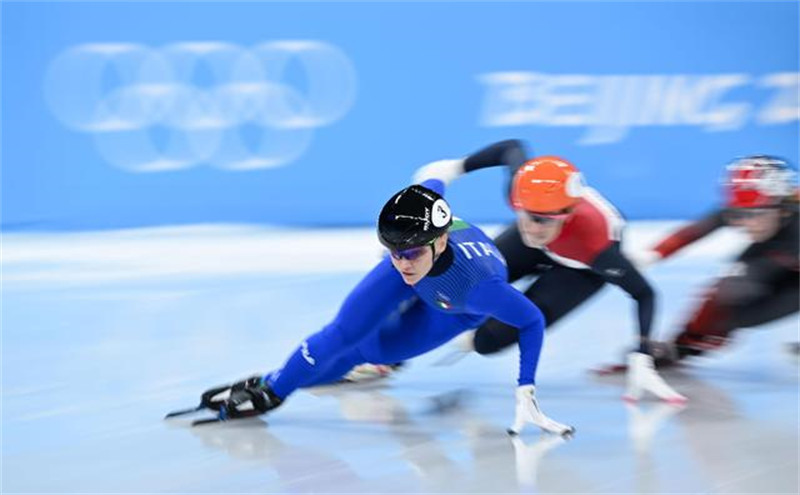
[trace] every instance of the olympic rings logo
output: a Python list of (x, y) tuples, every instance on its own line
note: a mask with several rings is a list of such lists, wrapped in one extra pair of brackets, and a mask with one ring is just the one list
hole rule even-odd
[(355, 100), (357, 75), (348, 57), (337, 47), (318, 40), (266, 42), (247, 49), (224, 42), (185, 42), (154, 48), (138, 44), (104, 43), (78, 45), (65, 50), (51, 62), (44, 80), (45, 99), (55, 116), (70, 129), (91, 134), (102, 157), (113, 165), (132, 172), (151, 172), (184, 169), (203, 163), (228, 170), (253, 170), (286, 165), (301, 156), (309, 146), (314, 129), (332, 124), (347, 113)]

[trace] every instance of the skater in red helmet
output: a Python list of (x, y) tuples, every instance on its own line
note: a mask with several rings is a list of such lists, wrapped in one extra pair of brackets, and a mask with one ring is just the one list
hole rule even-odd
[[(418, 170), (415, 180), (437, 178), (446, 182), (466, 173), (487, 167), (506, 166), (511, 174), (508, 197), (518, 218), (494, 240), (507, 262), (509, 282), (514, 282), (528, 276), (534, 276), (535, 280), (523, 289), (524, 294), (543, 311), (548, 329), (595, 294), (608, 283), (618, 286), (635, 301), (637, 341), (635, 350), (628, 355), (628, 386), (625, 397), (635, 400), (647, 391), (667, 401), (682, 402), (686, 399), (666, 383), (654, 370), (653, 359), (650, 353), (650, 336), (656, 296), (649, 283), (623, 253), (620, 247), (624, 220), (616, 208), (596, 191), (586, 185), (579, 170), (566, 159), (554, 156), (540, 156), (529, 160), (523, 144), (516, 139), (495, 143), (464, 158), (433, 162)], [(491, 318), (475, 330), (460, 337), (459, 342), (463, 350), (473, 350), (481, 354), (493, 354), (511, 346), (518, 341), (518, 329)]]
[[(660, 366), (673, 364), (689, 356), (701, 355), (725, 345), (737, 329), (758, 326), (797, 313), (800, 308), (800, 251), (798, 247), (798, 192), (795, 172), (784, 159), (772, 156), (757, 155), (736, 159), (727, 166), (722, 182), (725, 203), (723, 207), (669, 235), (649, 250), (639, 254), (639, 265), (644, 266), (671, 256), (684, 247), (726, 225), (742, 229), (752, 242), (734, 261), (725, 275), (714, 281), (706, 291), (700, 303), (676, 336), (666, 343), (657, 343), (653, 348)], [(797, 343), (789, 346), (796, 353)]]

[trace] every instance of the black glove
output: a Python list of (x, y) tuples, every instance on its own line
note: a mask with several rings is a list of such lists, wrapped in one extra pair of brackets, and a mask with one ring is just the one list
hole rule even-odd
[(230, 391), (231, 385), (228, 384), (212, 388), (202, 393), (201, 398), (201, 405), (209, 409), (218, 411), (225, 401), (221, 396), (226, 392)]
[(253, 377), (233, 385), (230, 396), (224, 403), (224, 413), (228, 418), (232, 418), (252, 416), (265, 413), (276, 408), (282, 404), (283, 400), (277, 396), (267, 384), (263, 383), (261, 377)]
[(262, 379), (262, 375), (256, 375), (236, 382), (232, 384), (226, 384), (212, 388), (202, 393), (201, 398), (201, 405), (209, 409), (217, 411), (224, 405), (231, 392), (243, 390), (249, 387), (254, 387), (260, 384)]
[(255, 375), (236, 382), (230, 387), (232, 392), (243, 390), (247, 388), (256, 387), (262, 384), (263, 375)]

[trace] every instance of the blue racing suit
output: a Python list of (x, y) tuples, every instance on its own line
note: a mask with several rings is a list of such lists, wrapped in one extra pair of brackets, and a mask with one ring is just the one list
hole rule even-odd
[[(440, 346), (466, 330), (477, 327), (491, 317), (518, 328), (520, 355), (518, 385), (533, 384), (543, 341), (544, 318), (537, 306), (506, 282), (507, 273), (504, 259), (490, 238), (479, 229), (457, 218), (449, 230), (447, 247), (438, 257), (429, 273), (412, 287), (406, 284), (387, 256), (361, 280), (346, 298), (333, 321), (303, 341), (281, 369), (268, 375), (266, 381), (280, 398), (285, 398), (298, 388), (313, 386), (338, 380), (353, 367), (361, 363), (392, 364), (418, 356)], [(430, 180), (421, 184), (442, 194), (444, 187), (439, 180)]]

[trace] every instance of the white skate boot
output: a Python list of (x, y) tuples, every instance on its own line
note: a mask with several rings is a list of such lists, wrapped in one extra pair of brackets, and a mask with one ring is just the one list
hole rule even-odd
[(655, 395), (661, 399), (671, 403), (685, 403), (688, 399), (676, 391), (664, 381), (662, 377), (655, 371), (653, 357), (647, 354), (636, 352), (628, 354), (627, 387), (623, 399), (631, 401), (638, 401), (646, 390)]
[(534, 385), (524, 385), (518, 387), (516, 391), (516, 400), (515, 419), (513, 425), (507, 430), (509, 434), (515, 435), (519, 434), (526, 423), (532, 423), (547, 432), (562, 435), (570, 435), (576, 431), (574, 427), (556, 422), (545, 415), (541, 410), (535, 395), (535, 389)]
[(463, 353), (469, 353), (475, 351), (474, 338), (475, 338), (476, 330), (469, 330), (463, 332), (452, 340), (454, 349), (459, 351)]
[(389, 377), (398, 369), (403, 365), (401, 364), (387, 365), (379, 364), (366, 363), (356, 366), (341, 378), (344, 383), (363, 383), (385, 378)]
[(470, 353), (475, 352), (474, 339), (476, 331), (474, 330), (469, 330), (463, 332), (452, 340), (450, 346), (450, 352), (435, 362), (433, 366), (449, 366), (455, 364)]

